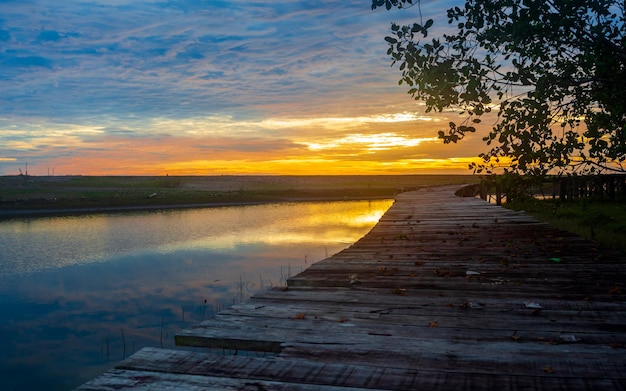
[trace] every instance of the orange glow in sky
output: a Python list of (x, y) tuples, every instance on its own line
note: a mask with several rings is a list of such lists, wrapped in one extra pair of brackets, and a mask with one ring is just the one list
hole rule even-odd
[[(29, 174), (34, 175), (47, 175), (52, 168), (55, 175), (215, 175), (238, 174), (297, 175), (322, 174), (397, 174), (468, 173), (468, 163), (476, 160), (466, 148), (473, 143), (467, 142), (456, 145), (445, 145), (434, 135), (447, 123), (437, 117), (418, 117), (406, 112), (368, 117), (294, 118), (281, 120), (273, 118), (257, 122), (249, 121), (238, 121), (228, 118), (197, 118), (178, 121), (162, 119), (154, 120), (143, 126), (152, 132), (147, 134), (113, 135), (96, 127), (49, 128), (24, 140), (19, 138), (20, 131), (13, 131), (16, 140), (5, 143), (5, 147), (28, 154), (35, 153), (47, 156), (44, 165), (29, 164)], [(6, 169), (9, 164), (15, 167), (22, 159), (2, 157), (0, 164), (5, 174), (15, 174)], [(69, 151), (57, 157), (55, 151)], [(476, 152), (481, 145), (474, 142)]]
[[(226, 4), (203, 2), (141, 2), (96, 0), (92, 2), (42, 0), (36, 3), (0, 2), (0, 41), (3, 47), (0, 107), (0, 175), (14, 175), (27, 170), (30, 175), (195, 175), (252, 174), (386, 174), (470, 173), (466, 166), (483, 150), (480, 133), (456, 145), (443, 145), (437, 138), (437, 130), (445, 130), (449, 121), (458, 119), (454, 112), (428, 113), (407, 94), (405, 86), (398, 86), (399, 70), (391, 67), (384, 38), (392, 21), (409, 22), (418, 17), (417, 10), (372, 11), (366, 1), (352, 0), (337, 3), (280, 1), (263, 3), (235, 0)], [(440, 19), (445, 21), (445, 10), (452, 2), (447, 1), (423, 8), (423, 12), (441, 13)]]

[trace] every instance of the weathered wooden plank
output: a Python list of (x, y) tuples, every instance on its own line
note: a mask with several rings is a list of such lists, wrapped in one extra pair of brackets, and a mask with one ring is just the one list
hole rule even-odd
[[(414, 327), (428, 327), (434, 318), (438, 319), (441, 326), (466, 330), (473, 333), (477, 330), (533, 331), (541, 332), (558, 330), (560, 334), (582, 329), (587, 334), (617, 333), (623, 331), (623, 314), (604, 311), (560, 310), (551, 309), (540, 302), (527, 302), (507, 308), (491, 308), (483, 301), (474, 301), (458, 303), (442, 302), (437, 306), (417, 303), (408, 303), (404, 306), (394, 306), (376, 305), (375, 301), (362, 306), (351, 303), (319, 303), (302, 300), (297, 303), (281, 302), (271, 302), (266, 300), (259, 304), (237, 305), (221, 312), (213, 319), (206, 322), (219, 321), (233, 317), (254, 317), (270, 320), (289, 321), (294, 319), (297, 315), (318, 321), (358, 323), (361, 327), (383, 328), (389, 325), (401, 325), (405, 333), (412, 333)], [(534, 306), (542, 306), (540, 310)]]
[[(129, 369), (206, 375), (210, 376), (217, 375), (240, 378), (263, 380), (273, 380), (279, 378), (284, 382), (304, 384), (331, 385), (339, 387), (378, 389), (410, 390), (419, 384), (423, 386), (434, 384), (429, 379), (433, 377), (442, 377), (441, 373), (431, 373), (421, 370), (360, 366), (341, 363), (330, 364), (303, 359), (285, 359), (278, 357), (263, 358), (234, 356), (220, 357), (210, 355), (176, 351), (154, 352), (150, 350), (144, 350), (121, 363), (118, 367)], [(156, 363), (152, 356), (156, 354), (162, 356)], [(462, 382), (468, 382), (467, 378)], [(164, 353), (168, 356), (163, 357)]]
[[(535, 351), (511, 350), (508, 355), (504, 352), (492, 355), (488, 349), (483, 350), (476, 344), (472, 349), (473, 355), (465, 354), (459, 349), (446, 349), (437, 351), (405, 350), (396, 350), (390, 352), (382, 345), (375, 344), (370, 346), (341, 346), (337, 347), (319, 346), (301, 343), (286, 344), (281, 354), (282, 358), (300, 358), (307, 357), (312, 360), (322, 360), (328, 363), (345, 360), (354, 364), (376, 367), (396, 367), (433, 372), (445, 372), (462, 376), (469, 373), (490, 377), (499, 377), (501, 380), (510, 376), (524, 376), (535, 378), (538, 384), (555, 373), (560, 379), (595, 379), (612, 380), (623, 384), (626, 380), (623, 374), (624, 364), (615, 354), (607, 358), (590, 354), (583, 357), (577, 357), (577, 353), (564, 350), (558, 353), (549, 351), (540, 353)], [(550, 389), (543, 384), (535, 389)], [(509, 358), (513, 355), (517, 356), (516, 361)], [(408, 345), (407, 348), (415, 348), (418, 346)]]
[(294, 280), (318, 274), (323, 275), (343, 274), (346, 279), (353, 274), (381, 277), (394, 277), (399, 280), (405, 279), (454, 278), (460, 278), (479, 283), (486, 282), (496, 279), (504, 279), (515, 282), (532, 282), (535, 278), (540, 284), (565, 282), (569, 284), (573, 281), (581, 280), (607, 283), (625, 281), (626, 275), (616, 267), (607, 266), (602, 270), (595, 270), (591, 266), (573, 265), (567, 268), (561, 265), (553, 266), (547, 261), (542, 264), (537, 264), (517, 266), (513, 262), (509, 262), (504, 265), (497, 265), (474, 262), (464, 262), (460, 260), (455, 262), (422, 264), (422, 262), (411, 259), (404, 262), (400, 261), (344, 261), (329, 263), (319, 263), (310, 267), (307, 272), (293, 278)]
[[(520, 299), (515, 296), (497, 297), (497, 295), (475, 295), (457, 296), (444, 295), (439, 291), (422, 290), (420, 295), (408, 296), (399, 296), (388, 290), (369, 289), (333, 288), (326, 289), (322, 288), (276, 288), (258, 292), (250, 301), (251, 305), (261, 305), (265, 302), (305, 302), (336, 303), (349, 306), (368, 305), (382, 306), (386, 308), (403, 308), (409, 305), (415, 305), (419, 310), (423, 306), (439, 308), (448, 304), (462, 305), (465, 301), (474, 299), (484, 304), (489, 308), (508, 310), (515, 308), (525, 308), (525, 302), (534, 298), (533, 294), (526, 292), (525, 299)], [(539, 302), (546, 309), (584, 311), (609, 311), (624, 314), (626, 310), (626, 302), (620, 301), (563, 300), (557, 300), (553, 297)]]
[(299, 390), (306, 391), (365, 391), (365, 388), (358, 388), (318, 385), (320, 384), (300, 384), (278, 381), (247, 379), (237, 379), (220, 376), (205, 376), (129, 370), (115, 369), (106, 372), (102, 375), (76, 389), (78, 391), (110, 391), (127, 390), (140, 391), (144, 390), (173, 391), (212, 391), (231, 390), (235, 391), (248, 390), (281, 391)]
[[(289, 322), (282, 320), (260, 322), (258, 318), (253, 322), (231, 317), (204, 323), (190, 333), (183, 332), (177, 335), (177, 343), (186, 342), (193, 346), (244, 349), (238, 345), (239, 341), (246, 339), (246, 347), (252, 347), (255, 339), (263, 342), (271, 340), (281, 344), (280, 352), (287, 346), (296, 344), (321, 347), (332, 346), (332, 350), (362, 350), (370, 351), (379, 350), (392, 358), (387, 366), (404, 365), (396, 363), (396, 358), (405, 354), (403, 350), (407, 349), (409, 355), (418, 353), (432, 359), (431, 364), (439, 365), (435, 358), (445, 359), (446, 354), (454, 352), (460, 368), (467, 370), (480, 371), (478, 367), (474, 368), (477, 361), (492, 360), (497, 368), (489, 368), (493, 373), (512, 373), (516, 367), (530, 359), (535, 360), (534, 356), (541, 356), (544, 361), (560, 360), (565, 356), (571, 356), (572, 362), (577, 361), (579, 365), (597, 357), (600, 353), (605, 361), (610, 361), (611, 365), (626, 369), (626, 358), (620, 349), (615, 349), (608, 345), (588, 344), (583, 341), (569, 342), (559, 336), (571, 336), (576, 340), (576, 334), (560, 334), (558, 330), (554, 330), (553, 338), (529, 339), (525, 335), (512, 332), (494, 337), (490, 336), (495, 330), (485, 333), (463, 334), (463, 329), (446, 328), (440, 325), (433, 327), (428, 325), (411, 327), (407, 326), (369, 327), (364, 323), (356, 324), (352, 322), (332, 322), (302, 319)], [(590, 369), (583, 369), (591, 377)]]
[[(365, 389), (413, 390), (462, 389), (484, 390), (535, 389), (540, 385), (549, 389), (617, 389), (621, 379), (573, 378), (561, 377), (554, 367), (549, 375), (544, 367), (537, 377), (513, 375), (496, 376), (473, 373), (457, 373), (449, 371), (430, 371), (419, 368), (407, 369), (351, 365), (340, 362), (331, 364), (313, 360), (290, 357), (284, 358), (276, 357), (264, 358), (233, 356), (221, 356), (192, 352), (155, 349), (144, 349), (118, 365), (117, 369), (109, 372), (98, 382), (83, 386), (80, 390), (142, 389), (140, 381), (150, 381), (149, 389), (170, 389), (172, 384), (179, 389), (195, 386), (202, 387), (197, 389), (264, 389), (268, 390), (283, 389), (345, 391)], [(278, 385), (276, 379), (281, 379), (282, 385)], [(185, 374), (188, 376), (176, 376), (176, 374)], [(234, 379), (247, 379), (242, 382)]]
[[(538, 281), (529, 280), (519, 281), (510, 281), (506, 279), (496, 279), (479, 282), (469, 282), (463, 278), (417, 278), (403, 279), (381, 276), (370, 277), (366, 274), (358, 274), (359, 286), (371, 288), (403, 289), (405, 295), (416, 295), (422, 289), (439, 290), (443, 293), (459, 290), (464, 292), (473, 291), (491, 292), (495, 295), (515, 295), (521, 297), (531, 292), (534, 296), (543, 298), (552, 297), (564, 299), (570, 298), (589, 299), (596, 299), (610, 296), (610, 290), (619, 289), (619, 279), (614, 279), (607, 281), (600, 281), (600, 285), (581, 285), (574, 281), (565, 280), (548, 282), (543, 284)], [(321, 274), (295, 277), (289, 280), (289, 287), (350, 287), (350, 274), (344, 273), (332, 274), (326, 272), (326, 278)], [(620, 298), (614, 297), (617, 301)]]
[[(434, 315), (421, 318), (397, 316), (391, 319), (351, 316), (338, 313), (317, 317), (309, 313), (293, 313), (297, 316), (312, 317), (310, 322), (301, 321), (295, 324), (288, 320), (276, 318), (249, 319), (248, 322), (255, 322), (255, 327), (241, 326), (242, 317), (233, 323), (223, 316), (215, 320), (219, 325), (208, 322), (203, 324), (203, 330), (193, 330), (188, 336), (184, 332), (177, 335), (178, 345), (187, 344), (193, 346), (277, 352), (281, 351), (283, 342), (305, 339), (311, 343), (347, 343), (353, 338), (367, 339), (374, 335), (418, 340), (424, 338), (430, 340), (465, 341), (471, 344), (483, 344), (487, 350), (490, 343), (508, 342), (546, 344), (577, 344), (569, 350), (585, 350), (591, 345), (609, 347), (626, 345), (626, 340), (620, 331), (624, 326), (596, 324), (594, 328), (583, 329), (584, 325), (573, 322), (567, 325), (560, 322), (550, 323), (548, 318), (540, 322), (527, 321), (509, 325), (496, 319), (487, 317), (480, 323), (475, 319), (465, 320)], [(275, 341), (271, 350), (266, 350), (267, 341)], [(307, 337), (311, 333), (324, 333), (322, 337)], [(416, 324), (398, 323), (416, 320)], [(499, 324), (490, 327), (490, 322)], [(346, 340), (345, 333), (350, 334)]]
[[(458, 354), (461, 350), (444, 350), (434, 354), (430, 352), (424, 353), (419, 350), (407, 350), (414, 347), (407, 345), (407, 349), (395, 350), (391, 353), (385, 350), (383, 346), (376, 345), (369, 347), (362, 346), (348, 347), (343, 346), (335, 347), (310, 345), (302, 343), (292, 343), (285, 346), (281, 356), (285, 358), (307, 358), (313, 360), (322, 360), (329, 363), (342, 360), (358, 365), (389, 367), (396, 365), (411, 369), (435, 373), (442, 372), (461, 377), (471, 374), (480, 376), (483, 380), (492, 383), (492, 389), (519, 389), (509, 383), (512, 377), (524, 377), (530, 380), (534, 386), (527, 389), (567, 389), (566, 384), (580, 384), (572, 389), (602, 389), (601, 385), (611, 384), (623, 390), (626, 380), (623, 374), (624, 361), (610, 361), (617, 356), (612, 356), (607, 359), (601, 356), (590, 355), (582, 359), (576, 357), (575, 353), (564, 352), (555, 355), (524, 352), (512, 350), (508, 356), (517, 355), (520, 359), (513, 361), (508, 360), (506, 355), (490, 355), (488, 350), (483, 350), (477, 345), (471, 350), (477, 354), (471, 357), (462, 357)], [(556, 378), (557, 382), (550, 382)]]

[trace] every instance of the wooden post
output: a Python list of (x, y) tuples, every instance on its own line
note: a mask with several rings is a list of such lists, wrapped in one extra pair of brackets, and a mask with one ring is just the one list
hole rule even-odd
[(607, 191), (609, 198), (610, 201), (614, 201), (616, 200), (615, 193), (615, 178), (609, 177), (607, 181)]
[(595, 194), (600, 196), (600, 200), (604, 198), (604, 188), (605, 188), (604, 184), (605, 178), (600, 176), (593, 180), (595, 189)]
[(481, 199), (486, 201), (487, 199), (487, 187), (486, 182), (483, 178), (480, 183), (480, 189), (479, 187), (480, 197)]
[(502, 204), (502, 192), (501, 185), (496, 182), (495, 186), (496, 194), (496, 205), (501, 206)]

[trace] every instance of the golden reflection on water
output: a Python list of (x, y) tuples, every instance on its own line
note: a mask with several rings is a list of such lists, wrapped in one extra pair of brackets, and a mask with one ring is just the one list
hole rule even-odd
[(119, 214), (18, 220), (0, 223), (0, 247), (7, 249), (0, 257), (0, 275), (28, 272), (107, 260), (114, 257), (150, 253), (167, 253), (183, 250), (206, 250), (226, 252), (243, 245), (320, 244), (326, 245), (339, 243), (350, 244), (361, 238), (380, 218), (391, 205), (392, 200), (363, 201), (292, 203), (180, 210)]
[(241, 245), (257, 244), (262, 245), (305, 244), (309, 245), (343, 243), (353, 243), (362, 237), (368, 229), (374, 226), (391, 205), (392, 201), (385, 200), (381, 201), (336, 202), (316, 203), (300, 203), (273, 205), (264, 205), (233, 210), (228, 209), (211, 211), (210, 216), (202, 212), (185, 217), (185, 224), (189, 232), (187, 239), (159, 246), (158, 251), (169, 252), (184, 249), (190, 250), (209, 249), (216, 251), (227, 251)]

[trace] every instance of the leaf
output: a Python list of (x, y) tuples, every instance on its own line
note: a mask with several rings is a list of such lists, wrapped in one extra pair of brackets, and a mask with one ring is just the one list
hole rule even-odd
[(429, 326), (430, 328), (434, 328), (439, 326), (439, 323), (436, 321), (434, 321), (430, 323)]
[(395, 288), (393, 292), (393, 294), (399, 295), (402, 296), (406, 296), (406, 289), (402, 288)]
[(514, 331), (514, 332), (509, 338), (513, 340), (518, 341), (521, 339), (521, 336), (517, 335), (517, 331)]
[(294, 317), (293, 319), (296, 320), (301, 320), (305, 319), (305, 314), (303, 313), (297, 313)]
[(359, 279), (358, 275), (354, 274), (349, 276), (349, 284), (351, 285), (361, 283), (361, 281)]
[(548, 373), (549, 374), (553, 374), (555, 372), (554, 368), (550, 367), (551, 366), (548, 366), (544, 367), (544, 372)]
[(561, 258), (553, 257), (555, 258), (550, 258), (550, 260), (554, 262), (559, 263), (561, 262)]
[(386, 41), (390, 44), (396, 44), (398, 42), (395, 38), (387, 36), (386, 38), (385, 36), (385, 41)]
[(619, 294), (621, 293), (621, 289), (616, 285), (615, 285), (609, 289), (608, 292), (610, 294)]

